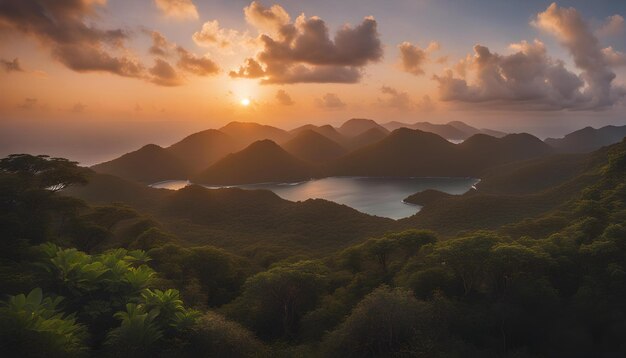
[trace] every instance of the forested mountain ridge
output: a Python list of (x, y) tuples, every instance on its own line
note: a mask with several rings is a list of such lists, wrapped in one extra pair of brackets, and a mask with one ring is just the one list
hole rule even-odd
[[(626, 201), (626, 141), (583, 156), (556, 156), (508, 165), (486, 177), (476, 192), (461, 197), (480, 197), (481, 185), (489, 190), (488, 197), (548, 198), (553, 202), (547, 211), (525, 214), (513, 211), (506, 226), (490, 226), (487, 220), (501, 220), (478, 204), (462, 215), (481, 214), (485, 219), (474, 227), (441, 236), (419, 220), (400, 221), (389, 233), (362, 233), (350, 246), (331, 250), (322, 258), (311, 257), (306, 250), (290, 248), (267, 255), (266, 244), (233, 253), (211, 246), (179, 246), (180, 240), (170, 229), (205, 222), (232, 228), (247, 219), (230, 221), (224, 215), (237, 213), (237, 205), (223, 206), (237, 196), (265, 203), (259, 208), (241, 208), (242, 213), (266, 209), (273, 214), (296, 203), (285, 202), (269, 192), (251, 192), (251, 197), (238, 188), (214, 191), (195, 186), (174, 193), (153, 189), (132, 197), (147, 207), (154, 205), (140, 200), (155, 195), (154, 217), (123, 206), (92, 206), (64, 194), (68, 186), (82, 185), (89, 180), (88, 172), (68, 161), (19, 155), (0, 160), (1, 222), (0, 278), (6, 300), (0, 311), (0, 347), (5, 354), (64, 356), (228, 356), (243, 357), (264, 356), (311, 357), (412, 355), (417, 356), (619, 356), (626, 353), (622, 338), (626, 323), (626, 252), (624, 224)], [(523, 180), (543, 178), (549, 161), (570, 173), (547, 185), (530, 185), (517, 194), (508, 194), (506, 180), (524, 172)], [(328, 204), (313, 200), (302, 205), (322, 205), (317, 227), (328, 221)], [(267, 222), (268, 228), (298, 222), (294, 216), (283, 223)], [(161, 223), (159, 215), (179, 215), (177, 220)], [(449, 197), (436, 205), (454, 207)], [(142, 186), (123, 184), (129, 192)], [(436, 226), (437, 231), (449, 229), (443, 222)], [(298, 228), (293, 232), (307, 232), (311, 228)]]

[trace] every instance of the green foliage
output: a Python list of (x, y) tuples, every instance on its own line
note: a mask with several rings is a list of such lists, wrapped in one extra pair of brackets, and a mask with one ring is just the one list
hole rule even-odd
[(74, 315), (66, 315), (57, 307), (61, 301), (61, 297), (52, 298), (43, 296), (41, 288), (35, 288), (27, 295), (21, 294), (11, 297), (0, 309), (0, 348), (5, 355), (15, 354), (21, 356), (48, 356), (52, 357), (75, 356), (84, 356), (87, 348), (85, 344), (86, 334), (85, 326), (78, 324)]
[(327, 268), (318, 262), (312, 261), (302, 261), (296, 263), (273, 267), (267, 271), (259, 273), (251, 277), (245, 282), (242, 295), (233, 302), (227, 309), (228, 314), (252, 329), (262, 337), (270, 339), (283, 338), (291, 339), (296, 333), (302, 316), (315, 307), (325, 288), (327, 280)]
[(121, 321), (120, 327), (114, 329), (109, 333), (107, 343), (113, 356), (125, 356), (129, 357), (136, 356), (148, 356), (158, 348), (155, 344), (164, 336), (158, 325), (155, 321), (160, 313), (158, 309), (147, 310), (142, 306), (131, 303), (126, 304), (126, 311), (117, 312), (114, 317)]

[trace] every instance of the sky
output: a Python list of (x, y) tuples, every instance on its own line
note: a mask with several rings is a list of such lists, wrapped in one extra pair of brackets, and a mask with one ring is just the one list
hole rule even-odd
[(86, 162), (102, 160), (150, 142), (167, 145), (194, 131), (222, 126), (231, 121), (252, 121), (290, 129), (306, 123), (337, 125), (350, 118), (371, 118), (381, 123), (392, 121), (445, 123), (454, 120), (510, 132), (529, 132), (541, 137), (558, 136), (588, 125), (626, 124), (626, 32), (625, 27), (626, 1), (604, 0), (587, 1), (413, 0), (281, 1), (195, 0), (0, 0), (0, 153), (44, 151)]

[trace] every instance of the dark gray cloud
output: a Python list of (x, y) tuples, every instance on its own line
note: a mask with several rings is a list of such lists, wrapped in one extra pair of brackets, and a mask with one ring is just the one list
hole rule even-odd
[(280, 6), (275, 5), (270, 8), (264, 8), (254, 1), (245, 11), (247, 20), (260, 29), (274, 29), (274, 32), (264, 33), (258, 39), (264, 49), (253, 59), (249, 59), (237, 70), (229, 72), (232, 77), (262, 78), (262, 83), (354, 83), (359, 81), (362, 76), (364, 66), (382, 60), (383, 51), (378, 32), (376, 19), (368, 16), (356, 27), (345, 25), (331, 39), (327, 25), (323, 20), (317, 17), (308, 18), (301, 14), (292, 24), (288, 15)]
[(172, 50), (175, 46), (166, 39), (160, 32), (156, 31), (146, 31), (151, 37), (152, 41), (152, 45), (149, 49), (149, 53), (156, 56), (161, 56), (165, 57), (170, 55)]
[(8, 73), (13, 72), (24, 72), (24, 69), (22, 68), (18, 58), (13, 58), (15, 59), (11, 60), (0, 59), (0, 64), (4, 70)]

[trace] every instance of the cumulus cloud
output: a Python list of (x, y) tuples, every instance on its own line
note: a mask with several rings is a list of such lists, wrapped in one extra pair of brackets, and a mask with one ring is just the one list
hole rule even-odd
[(24, 72), (24, 70), (21, 66), (18, 58), (14, 58), (14, 59), (10, 61), (11, 60), (0, 59), (0, 64), (4, 70), (4, 71), (8, 73), (13, 72)]
[(248, 59), (239, 69), (230, 72), (232, 77), (262, 78), (262, 83), (354, 83), (359, 81), (363, 73), (362, 68), (370, 63), (377, 62), (382, 58), (383, 52), (377, 29), (377, 22), (373, 17), (367, 17), (357, 26), (344, 25), (331, 40), (327, 24), (318, 17), (307, 18), (303, 13), (294, 22), (290, 22), (288, 14), (278, 4), (266, 9), (254, 1), (245, 11), (247, 20), (257, 26), (279, 28), (275, 34), (262, 33), (258, 40), (263, 49), (252, 59)]
[(149, 49), (149, 53), (158, 56), (169, 56), (171, 51), (175, 46), (166, 39), (160, 32), (156, 31), (147, 31), (150, 36), (152, 40), (152, 44)]
[(289, 106), (294, 104), (294, 102), (289, 94), (284, 90), (280, 89), (276, 93), (275, 97), (279, 104), (286, 106)]
[(613, 36), (621, 34), (624, 30), (624, 26), (625, 20), (621, 15), (616, 14), (608, 17), (602, 26), (598, 29), (597, 34), (600, 36)]
[[(409, 42), (404, 42), (397, 46), (400, 52), (400, 64), (402, 70), (417, 76), (423, 75), (425, 74), (423, 66), (430, 61), (430, 53), (440, 50), (440, 43), (433, 41), (424, 49), (423, 49), (416, 45), (414, 45)], [(437, 63), (443, 63), (447, 61), (447, 57), (441, 57), (436, 60)]]
[(414, 101), (407, 92), (401, 91), (389, 86), (383, 86), (379, 89), (384, 96), (384, 98), (378, 98), (378, 103), (382, 106), (405, 111), (414, 110), (425, 112), (426, 111), (430, 111), (434, 109), (434, 103), (428, 95), (424, 95), (421, 99)]
[(603, 49), (602, 51), (608, 64), (614, 67), (625, 66), (626, 66), (626, 55), (622, 52), (614, 50), (613, 47), (609, 46), (609, 47)]
[(4, 2), (0, 9), (0, 22), (14, 30), (34, 37), (50, 48), (52, 56), (70, 69), (81, 72), (94, 71), (108, 72), (127, 77), (140, 77), (143, 70), (141, 63), (127, 54), (123, 47), (124, 43), (128, 36), (126, 32), (120, 29), (103, 30), (87, 21), (94, 16), (98, 6), (103, 5), (104, 1), (82, 0), (64, 1), (26, 0)]
[(246, 44), (254, 41), (245, 33), (241, 33), (237, 30), (221, 28), (217, 20), (209, 21), (204, 23), (200, 31), (195, 32), (192, 37), (194, 41), (198, 46), (209, 47), (227, 48), (239, 44)]
[(610, 107), (623, 97), (626, 91), (611, 84), (616, 75), (611, 71), (608, 58), (610, 50), (602, 49), (597, 38), (593, 33), (578, 11), (572, 8), (560, 8), (555, 4), (551, 4), (545, 11), (538, 14), (531, 24), (555, 36), (571, 55), (580, 74), (575, 73), (567, 69), (563, 61), (549, 57), (545, 45), (536, 39), (533, 43), (523, 42), (511, 45), (512, 54), (504, 55), (493, 52), (487, 47), (480, 45), (474, 46), (474, 54), (460, 61), (454, 68), (458, 77), (450, 68), (440, 75), (432, 76), (439, 84), (440, 99), (444, 101), (455, 101), (469, 103), (490, 102), (493, 108), (494, 104), (511, 108), (558, 110), (564, 109), (581, 110), (601, 110)]
[(182, 84), (183, 80), (172, 66), (166, 61), (158, 57), (155, 61), (154, 66), (149, 69), (150, 76), (152, 76), (150, 80), (156, 84), (169, 87), (176, 86)]
[(194, 54), (188, 51), (181, 47), (177, 47), (177, 51), (179, 55), (179, 59), (176, 65), (181, 69), (199, 76), (207, 76), (217, 74), (219, 71), (219, 66), (213, 61), (207, 57), (201, 57)]
[(199, 16), (196, 7), (192, 1), (193, 0), (154, 0), (154, 2), (157, 7), (165, 16), (181, 20), (193, 19), (197, 19)]
[(383, 86), (379, 89), (386, 97), (382, 99), (379, 99), (379, 103), (384, 106), (394, 108), (401, 110), (407, 110), (411, 109), (414, 105), (407, 92), (401, 92), (394, 88), (387, 86)]
[(250, 5), (244, 8), (244, 13), (246, 21), (261, 31), (272, 34), (280, 31), (283, 26), (289, 24), (290, 20), (289, 14), (279, 5), (275, 4), (270, 7), (265, 7), (255, 0)]
[(323, 108), (332, 109), (340, 109), (346, 107), (346, 104), (339, 98), (337, 94), (331, 93), (326, 93), (322, 98), (318, 98), (316, 101), (317, 105)]

